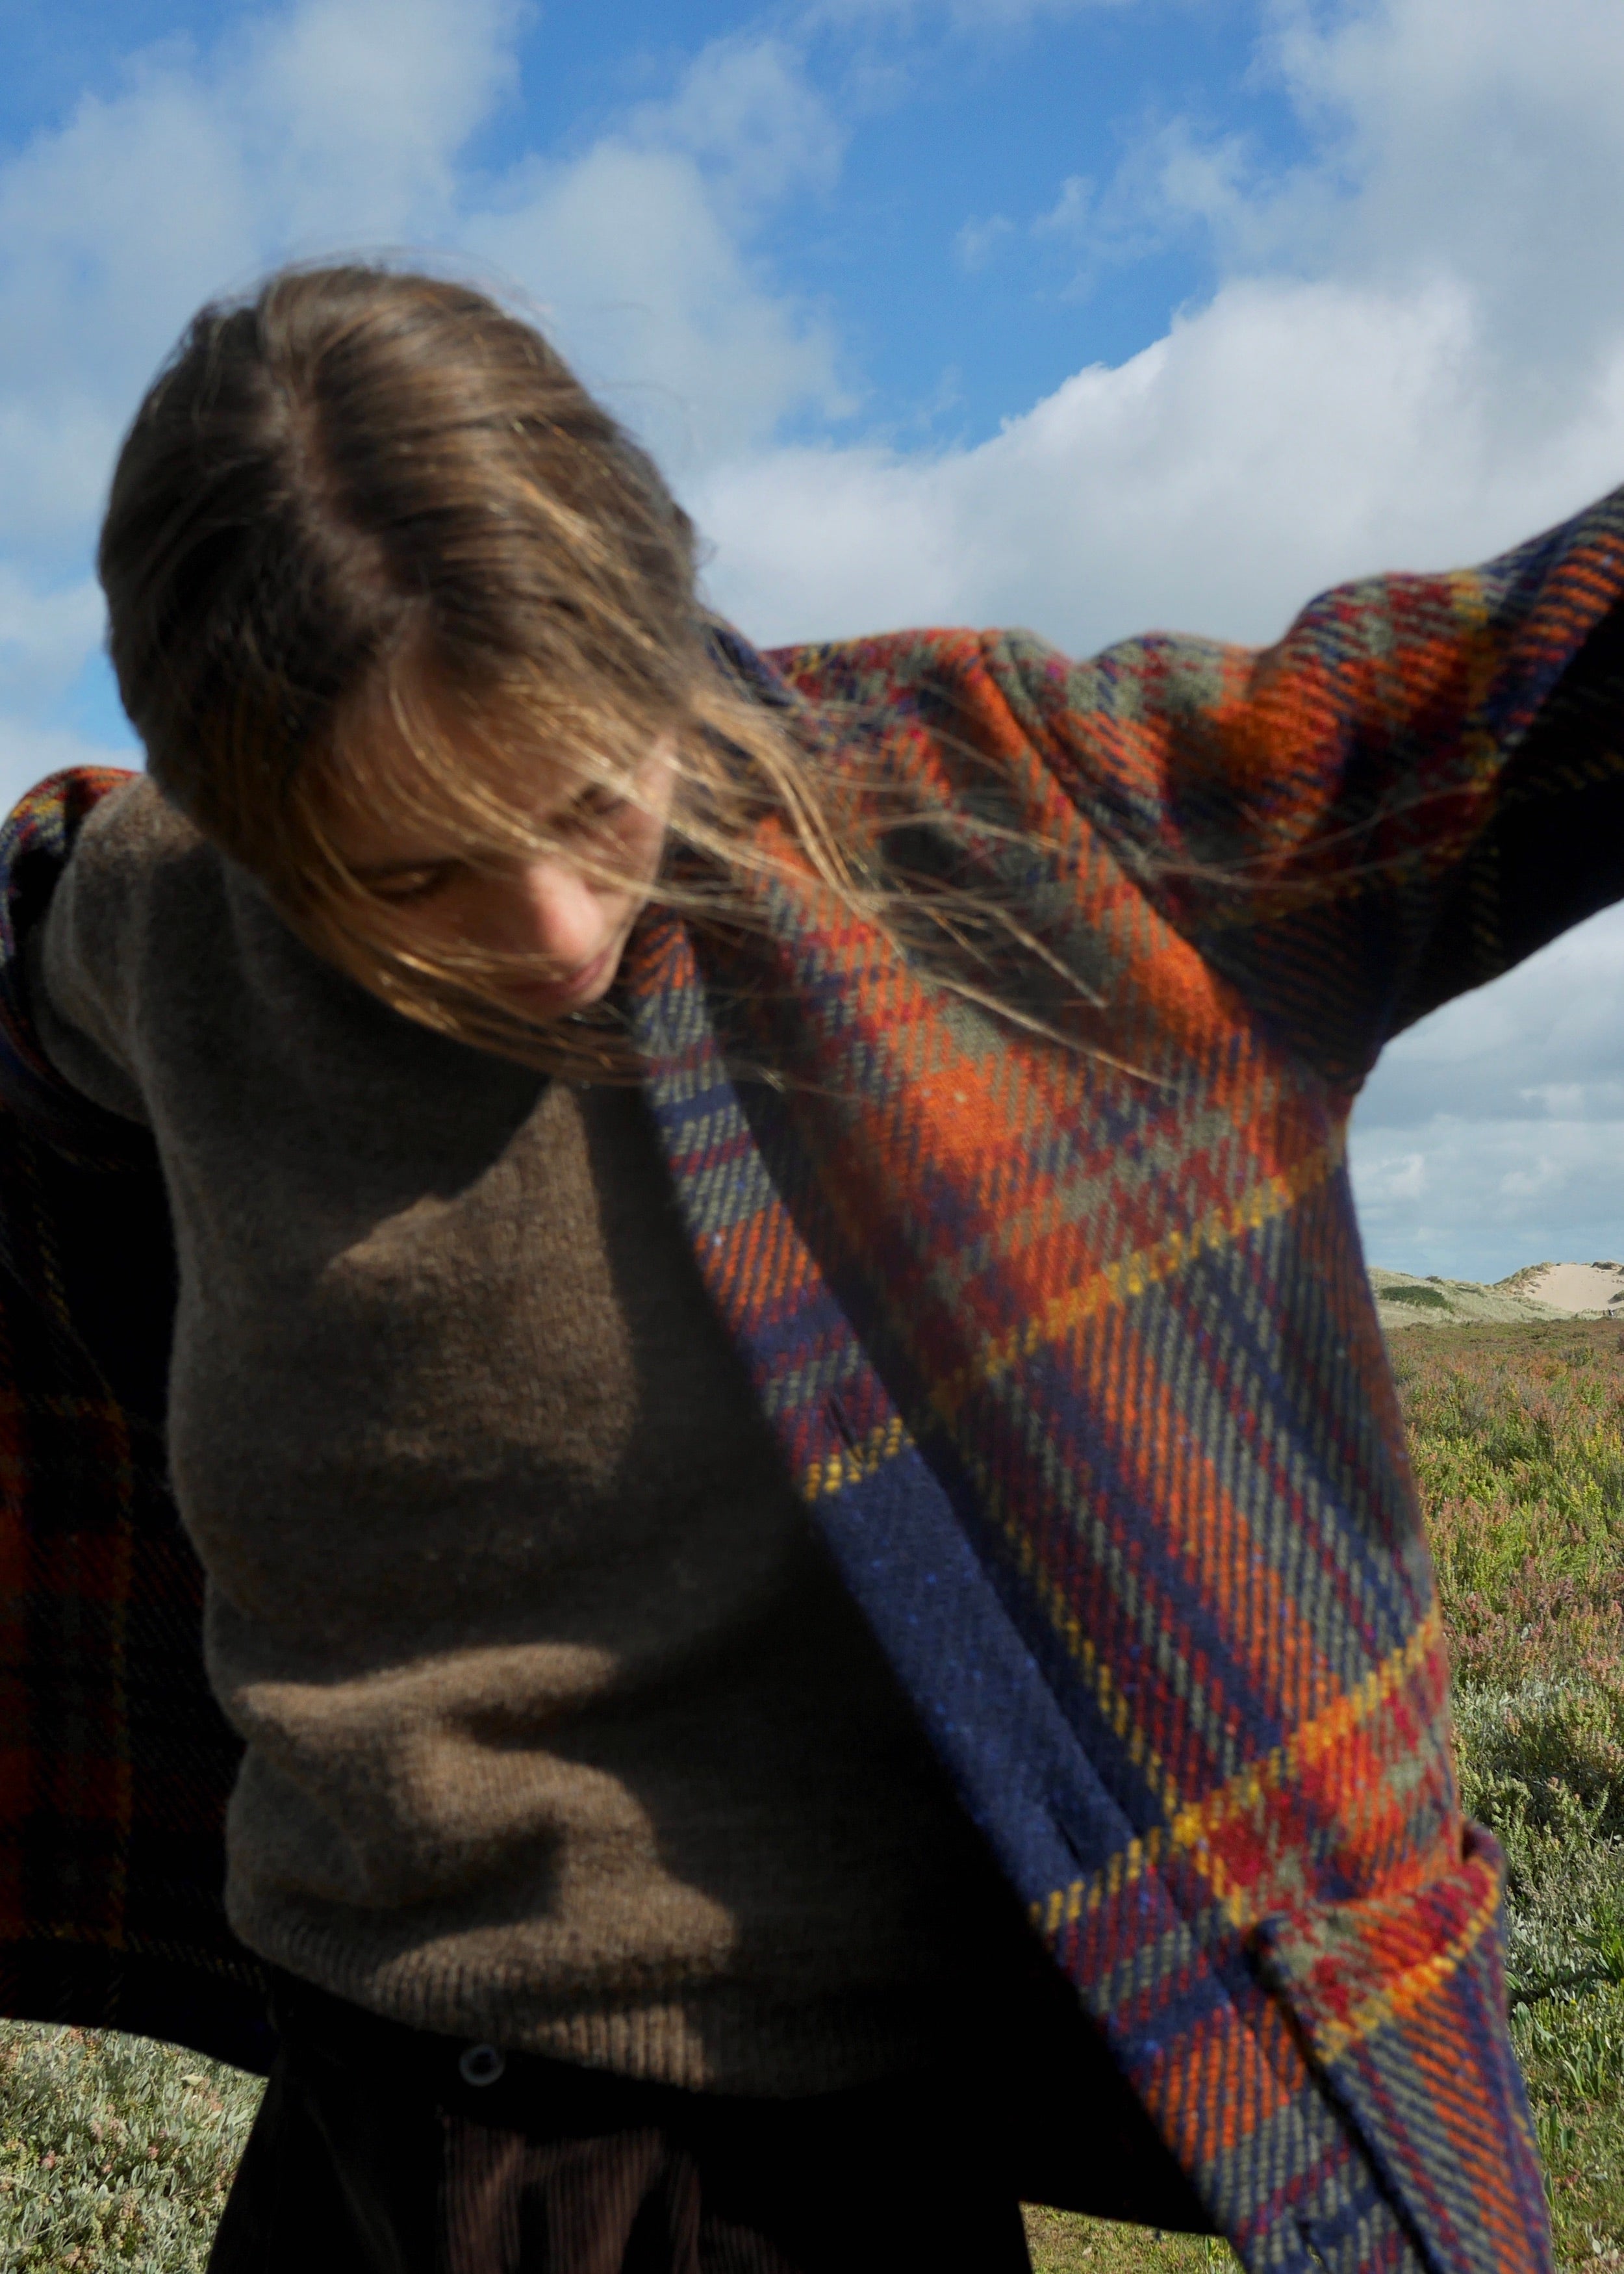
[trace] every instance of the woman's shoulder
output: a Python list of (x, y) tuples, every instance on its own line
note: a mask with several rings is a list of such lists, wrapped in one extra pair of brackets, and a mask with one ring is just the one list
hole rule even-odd
[(127, 956), (135, 937), (167, 922), (177, 910), (202, 898), (214, 902), (221, 893), (218, 853), (147, 774), (105, 775), (94, 783), (72, 785), (82, 809), (64, 827), (51, 898), (58, 911), (50, 929), (66, 929), (96, 959)]
[(193, 825), (146, 774), (79, 768), (39, 785), (11, 815), (10, 857), (1, 881), (17, 953), (50, 1009), (102, 1043), (129, 1023), (132, 993), (147, 962), (145, 947), (174, 933), (177, 917), (200, 896), (218, 896), (218, 856)]
[(179, 862), (196, 860), (205, 840), (147, 774), (109, 766), (79, 766), (60, 771), (38, 782), (16, 802), (0, 827), (0, 898), (13, 929), (30, 930), (71, 873), (76, 887), (124, 901), (142, 883)]
[(173, 862), (195, 859), (207, 840), (147, 773), (108, 777), (106, 786), (86, 812), (75, 836), (71, 853), (76, 867), (132, 884)]

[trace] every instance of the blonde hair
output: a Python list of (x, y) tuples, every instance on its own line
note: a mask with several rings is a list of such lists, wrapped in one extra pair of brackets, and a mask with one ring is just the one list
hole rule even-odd
[[(923, 900), (883, 882), (873, 847), (921, 809), (884, 792), (851, 724), (778, 706), (741, 679), (696, 599), (694, 529), (648, 456), (592, 397), (536, 329), (466, 283), (356, 264), (281, 271), (245, 301), (203, 308), (143, 401), (119, 456), (98, 553), (119, 689), (159, 784), (216, 844), (253, 872), (304, 937), (396, 1008), (427, 1025), (533, 1064), (596, 1075), (628, 1069), (628, 1051), (607, 1008), (540, 1028), (507, 1005), (494, 959), (421, 944), (340, 856), (331, 823), (342, 794), (392, 820), (447, 831), (477, 861), (546, 848), (523, 786), (538, 761), (633, 798), (649, 751), (668, 742), (678, 778), (658, 898), (698, 916), (741, 921), (741, 876), (753, 868), (819, 888), (917, 948), (921, 928), (970, 955), (954, 983), (981, 1000), (1001, 1000), (984, 969), (989, 907), (936, 875)], [(1053, 962), (1007, 908), (990, 927)], [(614, 884), (612, 857), (588, 844), (579, 857)]]

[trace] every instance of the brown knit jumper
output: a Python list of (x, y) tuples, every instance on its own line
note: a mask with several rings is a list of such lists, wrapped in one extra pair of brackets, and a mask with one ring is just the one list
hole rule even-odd
[(143, 779), (106, 799), (86, 826), (42, 932), (32, 977), (44, 1042), (63, 1073), (92, 1098), (153, 1128), (172, 1200), (181, 1284), (170, 1385), (170, 1457), (180, 1510), (207, 1572), (207, 1649), (213, 1685), (247, 1750), (229, 1818), (229, 1916), (254, 1951), (341, 1996), (403, 2022), (688, 2085), (774, 2095), (835, 2090), (930, 2059), (997, 2002), (1030, 1961), (1019, 1920), (938, 1773), (902, 1697), (815, 1540), (690, 1257), (639, 1094), (568, 1087), (436, 1036), (395, 1014), (300, 945), (260, 894)]

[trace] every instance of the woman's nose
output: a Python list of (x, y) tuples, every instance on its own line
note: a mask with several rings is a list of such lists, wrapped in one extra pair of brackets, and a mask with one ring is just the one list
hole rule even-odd
[(538, 955), (565, 972), (587, 964), (606, 945), (613, 929), (613, 915), (599, 890), (576, 869), (554, 858), (528, 862), (515, 883), (516, 915), (523, 930), (523, 951)]

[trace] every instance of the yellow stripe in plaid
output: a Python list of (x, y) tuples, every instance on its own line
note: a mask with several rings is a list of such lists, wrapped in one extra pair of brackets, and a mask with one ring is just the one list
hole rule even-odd
[[(1408, 1685), (1443, 1647), (1441, 1616), (1435, 1606), (1405, 1644), (1356, 1688), (1297, 1731), (1286, 1743), (1199, 1802), (1169, 1807), (1169, 1822), (1124, 1847), (1099, 1874), (1072, 1882), (1031, 1908), (1034, 1924), (1049, 1940), (1176, 1856), (1192, 1862), (1209, 1887), (1225, 1924), (1242, 1931), (1301, 1900), (1302, 1858), (1295, 1843), (1270, 1856), (1267, 1836), (1268, 1803), (1278, 1794), (1299, 1789)], [(1239, 1881), (1215, 1845), (1222, 1833), (1250, 1820), (1257, 1833), (1254, 1853), (1273, 1866)], [(1413, 1749), (1406, 1743), (1395, 1748), (1397, 1759), (1413, 1770)]]

